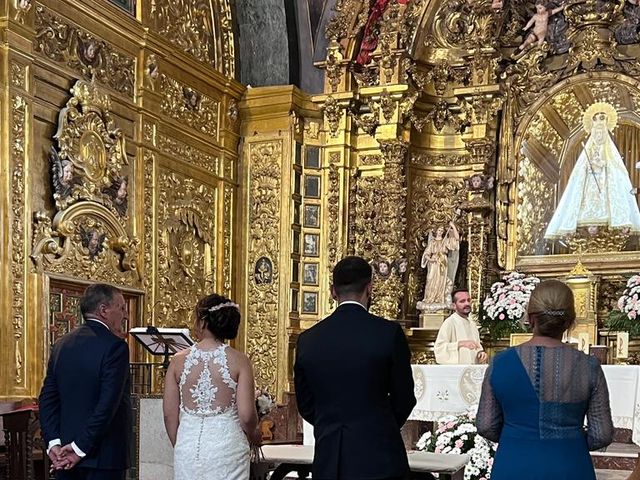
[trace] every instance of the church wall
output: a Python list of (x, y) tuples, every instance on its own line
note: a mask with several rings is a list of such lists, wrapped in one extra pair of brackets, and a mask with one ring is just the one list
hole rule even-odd
[[(108, 1), (3, 2), (7, 22), (2, 31), (5, 42), (0, 53), (1, 164), (0, 237), (0, 310), (3, 332), (0, 338), (0, 399), (7, 400), (38, 396), (51, 342), (78, 321), (77, 296), (89, 281), (110, 281), (124, 288), (132, 315), (128, 327), (151, 324), (170, 327), (192, 326), (191, 308), (200, 296), (212, 290), (234, 297), (237, 293), (234, 281), (234, 238), (241, 229), (237, 220), (239, 117), (238, 104), (245, 88), (235, 81), (234, 41), (229, 1), (219, 0), (196, 7), (192, 2), (173, 1), (139, 2), (136, 10), (129, 14)], [(54, 200), (56, 189), (49, 157), (52, 145), (61, 153), (61, 146), (53, 137), (59, 126), (59, 113), (75, 95), (80, 106), (92, 104), (112, 120), (106, 131), (121, 131), (127, 162), (108, 174), (127, 178), (125, 208), (118, 211), (108, 193), (77, 197), (64, 204)], [(104, 234), (102, 243), (93, 254), (80, 233), (90, 224)], [(81, 168), (82, 153), (69, 147), (75, 155), (74, 179), (87, 185), (87, 172)], [(79, 117), (70, 121), (64, 132), (91, 130), (82, 109)], [(119, 153), (106, 149), (106, 166), (111, 169)], [(132, 343), (132, 361), (150, 360)], [(96, 179), (106, 192), (114, 177), (107, 181)], [(84, 95), (69, 89), (83, 85)], [(58, 225), (56, 218), (69, 219)]]

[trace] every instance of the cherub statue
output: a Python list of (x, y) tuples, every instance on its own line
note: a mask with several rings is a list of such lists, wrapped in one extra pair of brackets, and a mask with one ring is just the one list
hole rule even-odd
[(125, 175), (124, 177), (119, 177), (107, 188), (102, 191), (111, 198), (114, 207), (121, 216), (125, 216), (127, 211), (128, 199), (128, 179)]
[(107, 234), (100, 234), (97, 230), (93, 229), (87, 230), (81, 227), (80, 230), (80, 236), (81, 242), (83, 247), (87, 249), (89, 258), (93, 261), (97, 255), (101, 252), (103, 248), (103, 244)]
[(519, 47), (520, 52), (524, 50), (529, 46), (537, 42), (537, 46), (541, 46), (544, 42), (548, 32), (549, 18), (563, 10), (565, 6), (561, 6), (553, 9), (548, 9), (545, 0), (536, 0), (535, 9), (536, 7), (536, 13), (531, 18), (524, 28), (525, 31), (533, 27), (532, 31), (528, 35), (524, 41)]
[(61, 198), (69, 196), (74, 186), (79, 183), (73, 171), (73, 164), (68, 160), (61, 160), (56, 150), (53, 146), (49, 158), (52, 170), (52, 181), (55, 193)]

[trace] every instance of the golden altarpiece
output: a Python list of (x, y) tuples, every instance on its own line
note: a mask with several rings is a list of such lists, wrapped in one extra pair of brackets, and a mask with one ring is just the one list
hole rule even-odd
[[(0, 355), (0, 395), (7, 400), (38, 395), (51, 342), (78, 322), (77, 300), (85, 283), (96, 279), (121, 285), (130, 304), (130, 325), (191, 326), (191, 309), (200, 295), (214, 290), (231, 296), (241, 304), (244, 321), (235, 344), (253, 359), (258, 385), (282, 398), (292, 390), (292, 365), (297, 335), (335, 308), (329, 294), (330, 270), (343, 255), (358, 254), (373, 262), (375, 277), (373, 311), (406, 325), (416, 362), (429, 362), (433, 332), (418, 329), (426, 275), (420, 259), (430, 239), (454, 234), (460, 248), (449, 282), (468, 287), (477, 308), (489, 284), (503, 272), (517, 270), (545, 277), (568, 278), (577, 290), (581, 325), (598, 343), (598, 325), (630, 273), (640, 268), (637, 236), (631, 230), (579, 229), (559, 241), (545, 239), (545, 232), (585, 144), (584, 113), (595, 103), (609, 104), (618, 118), (612, 137), (624, 159), (631, 185), (639, 184), (640, 81), (639, 13), (634, 2), (569, 0), (555, 2), (564, 10), (549, 15), (545, 41), (533, 42), (521, 32), (534, 10), (533, 2), (450, 0), (338, 0), (328, 28), (324, 94), (310, 95), (292, 86), (246, 88), (234, 79), (235, 57), (230, 0), (141, 2), (129, 14), (106, 1), (5, 1), (0, 3), (4, 43), (0, 52), (1, 165), (0, 278), (2, 331)], [(134, 347), (132, 361), (150, 360)]]

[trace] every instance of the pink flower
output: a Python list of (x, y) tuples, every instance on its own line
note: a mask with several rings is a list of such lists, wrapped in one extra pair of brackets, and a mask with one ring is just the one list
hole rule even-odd
[(465, 443), (461, 440), (459, 439), (455, 441), (455, 447), (459, 449), (461, 449), (464, 444)]
[(439, 453), (437, 454), (441, 453), (442, 449), (443, 448), (439, 446), (435, 448), (435, 453)]
[(452, 429), (454, 427), (455, 423), (452, 421), (451, 421), (447, 423), (446, 428), (448, 429)]
[(502, 312), (499, 316), (500, 321), (501, 320), (504, 320), (505, 318), (504, 312), (503, 314)]
[(637, 312), (635, 310), (631, 310), (628, 314), (628, 317), (631, 319), (635, 319), (637, 315)]
[(491, 457), (487, 460), (487, 464), (491, 467), (493, 465), (494, 459), (495, 458)]

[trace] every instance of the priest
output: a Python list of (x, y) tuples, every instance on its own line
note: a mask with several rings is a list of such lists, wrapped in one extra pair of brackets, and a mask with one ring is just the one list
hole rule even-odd
[(454, 311), (443, 323), (438, 333), (434, 347), (436, 362), (440, 364), (480, 364), (487, 363), (488, 356), (484, 351), (480, 341), (478, 326), (469, 316), (471, 309), (471, 298), (467, 289), (457, 289), (452, 294), (452, 303)]

